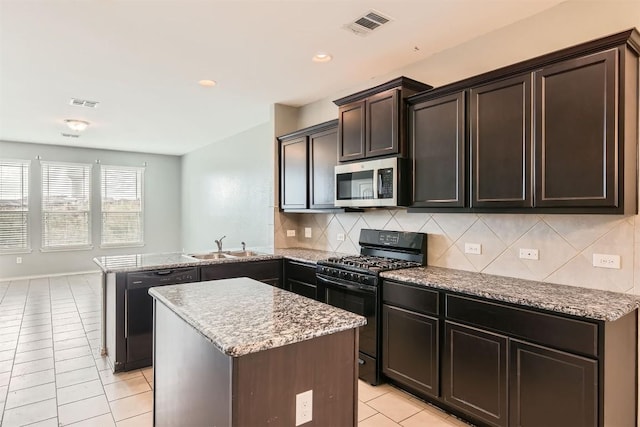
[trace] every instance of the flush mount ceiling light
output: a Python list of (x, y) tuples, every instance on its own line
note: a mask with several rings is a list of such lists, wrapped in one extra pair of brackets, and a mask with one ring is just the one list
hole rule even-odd
[(216, 85), (216, 81), (212, 80), (204, 79), (198, 82), (198, 84), (204, 87), (212, 87)]
[(323, 62), (328, 62), (332, 60), (332, 56), (330, 54), (323, 52), (319, 52), (314, 55), (312, 59), (314, 62), (318, 62), (322, 63)]
[(89, 122), (81, 120), (73, 119), (66, 119), (65, 122), (68, 127), (72, 130), (76, 132), (81, 132), (85, 130), (88, 126)]

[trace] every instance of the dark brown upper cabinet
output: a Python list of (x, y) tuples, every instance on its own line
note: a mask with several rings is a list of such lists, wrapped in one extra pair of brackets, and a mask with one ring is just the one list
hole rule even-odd
[(334, 166), (338, 164), (337, 157), (337, 119), (278, 137), (280, 144), (280, 209), (291, 211), (301, 211), (334, 208), (334, 183), (335, 179)]
[[(635, 29), (624, 32), (549, 54), (410, 97), (410, 141), (414, 165), (414, 201), (410, 209), (476, 212), (567, 213), (634, 214), (638, 212), (637, 179), (640, 34)], [(467, 117), (461, 119), (462, 126), (453, 120), (453, 107), (438, 104), (468, 94)], [(465, 155), (468, 160), (461, 174), (452, 164), (454, 148), (465, 138), (467, 142), (458, 159), (460, 165)], [(468, 203), (462, 203), (461, 193), (452, 198), (454, 188), (458, 190), (466, 188)], [(441, 110), (442, 117), (436, 118), (431, 110)]]
[(617, 164), (618, 146), (617, 135), (618, 109), (618, 49), (614, 48), (599, 53), (565, 61), (545, 67), (534, 73), (535, 97), (535, 120), (536, 180), (536, 206), (618, 207), (620, 202)]
[(409, 106), (411, 150), (411, 156), (413, 163), (413, 207), (465, 207), (465, 92), (458, 92), (453, 94), (432, 98), (428, 97), (423, 101)]
[(519, 76), (471, 88), (470, 93), (470, 167), (472, 187), (471, 207), (531, 207), (533, 202), (531, 184), (531, 74), (527, 73)]
[(406, 151), (406, 117), (404, 105), (404, 99), (414, 94), (432, 88), (430, 86), (405, 77), (401, 77), (375, 87), (334, 101), (339, 107), (339, 124), (338, 128), (339, 154), (340, 163), (367, 158), (385, 156), (404, 155)]

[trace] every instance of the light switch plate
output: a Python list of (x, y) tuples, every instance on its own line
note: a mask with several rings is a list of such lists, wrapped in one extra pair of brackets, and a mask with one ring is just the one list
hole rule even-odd
[(478, 243), (465, 243), (465, 249), (464, 249), (466, 254), (470, 254), (481, 255), (482, 251), (482, 245)]
[(610, 254), (597, 254), (593, 253), (593, 265), (594, 267), (614, 269), (621, 269), (621, 259), (620, 255)]
[(312, 389), (307, 391), (296, 395), (296, 420), (295, 427), (306, 423), (312, 421), (312, 416), (313, 396)]
[(305, 238), (311, 238), (312, 236), (312, 228), (310, 227), (305, 227), (304, 234), (305, 232)]
[(519, 259), (539, 260), (539, 253), (538, 249), (528, 248), (520, 248), (519, 253)]
[(287, 237), (295, 237), (296, 235), (296, 231), (293, 229), (289, 229), (285, 232), (287, 233)]

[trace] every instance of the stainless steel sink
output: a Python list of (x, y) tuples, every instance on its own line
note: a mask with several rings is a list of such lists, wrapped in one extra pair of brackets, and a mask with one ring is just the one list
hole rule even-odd
[(232, 258), (228, 252), (211, 252), (213, 253), (199, 254), (191, 254), (189, 255), (190, 257), (202, 260), (221, 259)]
[(229, 252), (229, 255), (233, 257), (245, 257), (261, 255), (258, 253), (253, 251), (247, 250), (243, 251), (233, 251)]

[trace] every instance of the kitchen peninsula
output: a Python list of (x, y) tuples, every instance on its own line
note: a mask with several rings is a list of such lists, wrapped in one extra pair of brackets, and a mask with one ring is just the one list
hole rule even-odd
[(297, 395), (310, 391), (308, 421), (314, 420), (312, 425), (355, 425), (357, 421), (357, 381), (358, 327), (367, 323), (365, 318), (247, 278), (221, 280), (159, 287), (148, 290), (154, 301), (154, 425), (213, 425), (224, 426), (263, 425), (298, 425), (297, 418), (306, 410), (296, 409)]

